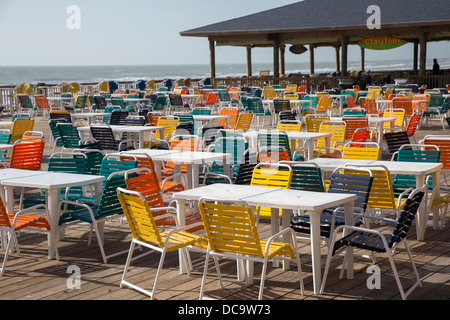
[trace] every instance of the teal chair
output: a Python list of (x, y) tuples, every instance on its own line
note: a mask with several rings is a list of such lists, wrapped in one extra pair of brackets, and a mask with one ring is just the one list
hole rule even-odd
[[(125, 250), (108, 255), (106, 255), (104, 247), (104, 238), (100, 231), (103, 229), (100, 225), (114, 218), (123, 217), (123, 211), (117, 195), (117, 188), (127, 189), (124, 176), (125, 172), (123, 171), (113, 173), (106, 178), (103, 187), (103, 191), (98, 205), (92, 206), (82, 203), (67, 200), (61, 201), (62, 205), (66, 204), (71, 205), (72, 208), (64, 210), (62, 212), (58, 223), (60, 227), (66, 228), (71, 225), (83, 223), (89, 224), (95, 233), (104, 264), (110, 258), (129, 251)], [(90, 231), (88, 241), (88, 245), (90, 245), (92, 236)], [(75, 206), (76, 209), (71, 209)]]
[(260, 124), (260, 120), (262, 116), (263, 119), (262, 124), (262, 126), (264, 126), (265, 120), (265, 116), (269, 116), (269, 119), (271, 119), (271, 113), (269, 110), (265, 110), (261, 98), (249, 97), (251, 98), (247, 98), (246, 103), (247, 101), (247, 107), (243, 110), (246, 111), (251, 111), (258, 120), (258, 124)]

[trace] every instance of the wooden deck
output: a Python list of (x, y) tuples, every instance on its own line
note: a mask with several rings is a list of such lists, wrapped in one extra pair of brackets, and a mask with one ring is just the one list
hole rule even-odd
[[(46, 235), (21, 231), (19, 239), (21, 253), (20, 257), (15, 254), (10, 255), (5, 273), (0, 279), (0, 300), (146, 300), (148, 297), (132, 289), (119, 287), (125, 261), (126, 254), (110, 259), (106, 265), (102, 262), (99, 248), (94, 236), (91, 247), (87, 245), (88, 225), (81, 225), (67, 230), (65, 239), (58, 241), (60, 260), (48, 260), (47, 255), (47, 239)], [(381, 270), (381, 289), (369, 290), (366, 281), (372, 274), (366, 272), (371, 263), (368, 259), (355, 258), (355, 277), (351, 280), (338, 278), (342, 259), (335, 257), (330, 270), (324, 295), (313, 295), (310, 247), (308, 240), (300, 240), (301, 261), (306, 293), (302, 296), (299, 291), (295, 268), (286, 271), (280, 268), (269, 268), (264, 293), (264, 299), (289, 301), (302, 300), (399, 300), (400, 296), (388, 260), (382, 255), (378, 255), (377, 264)], [(412, 293), (408, 300), (448, 300), (450, 296), (450, 225), (448, 221), (444, 230), (433, 230), (429, 221), (424, 241), (416, 241), (414, 224), (407, 238), (422, 281), (423, 285)], [(204, 252), (198, 251), (191, 254), (193, 269), (191, 276), (180, 274), (178, 267), (178, 255), (174, 253), (167, 255), (156, 293), (156, 300), (198, 300), (205, 256)], [(224, 288), (220, 289), (213, 263), (210, 264), (205, 294), (209, 297), (224, 300), (255, 300), (258, 294), (261, 265), (255, 264), (255, 285), (249, 286), (236, 281), (236, 265), (234, 261), (220, 260), (224, 283)], [(129, 281), (150, 289), (153, 283), (159, 261), (160, 255), (154, 252), (132, 264), (128, 277)], [(109, 225), (120, 225), (120, 220), (113, 220), (105, 229), (105, 248), (106, 254), (129, 249), (130, 232), (126, 229), (108, 228)], [(413, 275), (405, 251), (400, 248), (394, 258), (403, 283), (406, 288), (412, 283)], [(71, 288), (73, 274), (67, 270), (72, 266), (79, 267), (80, 273), (80, 288)], [(443, 130), (437, 125), (427, 130), (421, 130), (418, 134), (419, 138), (425, 134), (449, 134), (449, 130)], [(260, 227), (262, 238), (267, 237), (271, 231), (268, 223), (263, 222)], [(36, 128), (48, 132), (45, 121), (39, 122)], [(322, 263), (325, 264), (327, 248), (325, 245), (322, 249)], [(377, 226), (385, 230), (387, 226)], [(47, 154), (52, 149), (47, 148)]]

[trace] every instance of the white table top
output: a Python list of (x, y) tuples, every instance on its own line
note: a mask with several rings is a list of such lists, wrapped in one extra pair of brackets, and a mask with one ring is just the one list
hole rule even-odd
[(16, 186), (33, 188), (54, 189), (58, 189), (75, 186), (81, 186), (93, 184), (100, 183), (104, 181), (105, 177), (101, 176), (94, 175), (72, 174), (68, 173), (37, 171), (43, 173), (41, 174), (31, 175), (19, 177), (13, 177), (1, 181), (1, 184), (5, 186)]
[[(330, 137), (333, 135), (330, 133), (324, 133), (306, 132), (302, 131), (294, 132), (288, 132), (290, 131), (284, 133), (288, 134), (287, 135), (289, 139), (299, 139), (306, 140), (324, 138)], [(253, 138), (253, 139), (257, 138), (259, 133), (267, 132), (265, 131), (247, 131), (242, 134), (246, 138)], [(268, 132), (281, 132), (277, 130), (270, 130), (266, 131)]]
[(111, 116), (111, 113), (99, 113), (101, 112), (95, 113), (96, 112), (92, 113), (76, 113), (70, 114), (72, 118), (73, 117), (87, 117), (106, 116)]
[(223, 160), (224, 157), (228, 159), (231, 158), (231, 154), (227, 153), (209, 152), (190, 151), (170, 150), (159, 150), (159, 154), (158, 154), (150, 149), (149, 148), (147, 152), (145, 149), (141, 149), (137, 150), (122, 152), (128, 154), (134, 154), (145, 153), (149, 155), (154, 161), (171, 161), (177, 164), (183, 163), (190, 164), (200, 164), (216, 160)]
[(26, 177), (46, 174), (46, 171), (42, 171), (26, 170), (10, 168), (0, 169), (0, 181), (3, 181), (9, 179)]
[[(146, 132), (160, 130), (164, 130), (165, 128), (166, 127), (158, 126), (135, 126), (115, 125), (110, 125), (111, 129), (116, 132), (130, 132), (128, 133), (137, 132)], [(77, 129), (80, 131), (90, 131), (90, 126), (85, 126), (87, 127), (78, 127)]]
[(194, 115), (192, 116), (194, 120), (205, 121), (217, 119), (228, 119), (231, 117), (227, 115)]
[(240, 200), (244, 201), (251, 206), (264, 206), (280, 208), (284, 209), (320, 210), (347, 202), (356, 200), (356, 195), (327, 193), (304, 191), (288, 189), (242, 185), (217, 184), (210, 185), (175, 193), (173, 195), (173, 199), (181, 199), (197, 201), (202, 197), (207, 197), (232, 200)]

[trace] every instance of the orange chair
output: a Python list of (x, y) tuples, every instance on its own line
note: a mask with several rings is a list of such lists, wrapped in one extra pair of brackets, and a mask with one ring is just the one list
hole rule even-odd
[[(164, 203), (161, 193), (160, 185), (157, 178), (156, 173), (151, 167), (142, 167), (127, 171), (125, 174), (125, 181), (128, 190), (139, 192), (144, 196), (150, 208), (163, 208), (158, 212), (153, 212), (154, 217), (168, 213), (167, 207)], [(188, 225), (201, 221), (198, 213), (188, 213), (186, 216), (186, 225)], [(158, 219), (155, 221), (157, 225), (174, 225), (175, 221), (172, 217), (166, 217), (168, 218)], [(192, 229), (189, 229), (189, 232), (194, 232), (203, 229), (203, 226), (197, 226)]]
[[(229, 116), (229, 121), (228, 119), (229, 127), (234, 129), (237, 123), (238, 118), (239, 114), (239, 109), (235, 107), (225, 107), (220, 110), (220, 115), (223, 116)], [(226, 127), (227, 120), (225, 119), (218, 119), (219, 123), (225, 127)]]
[[(191, 151), (198, 151), (200, 143), (199, 137), (196, 135), (177, 135), (172, 138), (170, 145), (170, 150)], [(164, 163), (164, 167), (161, 172), (162, 177), (166, 178), (175, 174), (175, 163), (171, 162)], [(187, 171), (186, 165), (182, 163), (181, 168), (181, 173), (186, 173)]]
[(10, 161), (8, 167), (11, 168), (29, 170), (40, 170), (44, 151), (44, 147), (45, 143), (43, 138), (39, 138), (31, 139), (28, 138), (26, 139), (17, 140), (14, 144), (11, 155)]
[(359, 101), (360, 107), (366, 110), (366, 114), (369, 115), (373, 115), (380, 116), (383, 114), (379, 112), (376, 105), (375, 99), (369, 98), (360, 98)]
[(356, 108), (357, 106), (354, 98), (348, 95), (346, 97), (347, 104), (349, 108)]
[(405, 117), (410, 117), (413, 113), (413, 107), (412, 100), (409, 99), (404, 97), (395, 97), (392, 99), (393, 103), (393, 109), (404, 109), (405, 111)]
[(426, 145), (433, 145), (438, 146), (440, 153), (440, 157), (439, 161), (444, 165), (442, 169), (445, 173), (450, 172), (450, 136), (448, 135), (428, 135), (424, 137), (424, 139), (419, 143)]
[(348, 118), (344, 117), (343, 120), (346, 124), (347, 125), (346, 130), (346, 135), (345, 139), (348, 141), (352, 139), (353, 135), (358, 128), (364, 128), (369, 127), (368, 120), (367, 118)]
[[(14, 214), (8, 214), (2, 200), (0, 198), (0, 230), (5, 231), (9, 234), (6, 250), (1, 269), (1, 275), (4, 274), (9, 253), (15, 249), (16, 247), (18, 255), (20, 252), (16, 235), (16, 232), (27, 228), (41, 231), (48, 232), (50, 237), (53, 237), (52, 241), (55, 245), (56, 242), (51, 232), (49, 223), (46, 217), (35, 215), (30, 215), (26, 214), (39, 209), (40, 213), (44, 207), (46, 214), (47, 212), (46, 206), (41, 204), (22, 210)], [(57, 260), (59, 260), (59, 254), (56, 245), (53, 248), (49, 247), (49, 252), (54, 251)]]
[(37, 96), (36, 94), (35, 99), (36, 105), (38, 109), (38, 110), (42, 110), (43, 113), (48, 115), (49, 109), (50, 111), (50, 106), (48, 100), (46, 96)]
[(166, 115), (162, 113), (158, 113), (150, 112), (147, 115), (147, 116), (149, 123), (150, 126), (157, 126), (158, 120), (161, 116), (162, 117)]

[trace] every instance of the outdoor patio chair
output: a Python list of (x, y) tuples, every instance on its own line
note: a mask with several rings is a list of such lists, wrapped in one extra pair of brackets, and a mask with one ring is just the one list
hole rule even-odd
[[(388, 259), (394, 274), (395, 279), (400, 292), (401, 297), (404, 301), (416, 287), (422, 286), (421, 280), (416, 268), (410, 251), (406, 241), (406, 237), (420, 205), (426, 193), (426, 185), (421, 188), (417, 189), (412, 192), (399, 212), (396, 219), (389, 219), (372, 216), (364, 216), (365, 219), (372, 219), (394, 224), (395, 226), (391, 234), (383, 234), (381, 231), (346, 225), (339, 226), (334, 231), (330, 242), (330, 246), (321, 287), (319, 292), (322, 294), (325, 288), (326, 282), (331, 261), (333, 257), (349, 246), (366, 250), (376, 253), (386, 253)], [(402, 285), (392, 256), (393, 252), (398, 250), (399, 244), (404, 244), (412, 267), (415, 278), (414, 284), (405, 292)], [(344, 231), (350, 231), (350, 233), (336, 241), (336, 235)], [(343, 268), (341, 270), (341, 277), (346, 265), (346, 258), (344, 258)]]
[[(239, 201), (225, 201), (222, 199), (209, 199), (204, 197), (199, 200), (199, 207), (205, 229), (208, 244), (200, 292), (200, 301), (204, 298), (205, 287), (210, 256), (212, 256), (214, 260), (219, 279), (219, 284), (223, 290), (222, 278), (217, 258), (229, 258), (239, 260), (241, 259), (251, 261), (263, 263), (258, 299), (263, 299), (263, 293), (267, 269), (267, 264), (270, 259), (288, 259), (296, 262), (297, 268), (300, 292), (304, 295), (304, 286), (299, 255), (296, 242), (292, 232), (289, 228), (285, 229), (266, 240), (261, 240), (256, 227), (254, 214), (251, 209), (245, 202)], [(280, 242), (276, 242), (280, 236), (287, 234), (291, 239), (290, 243)]]
[(110, 126), (108, 125), (100, 125), (94, 124), (90, 126), (91, 135), (93, 139), (95, 139), (97, 146), (97, 148), (103, 151), (108, 152), (118, 152), (133, 149), (132, 140), (120, 140), (116, 138)]
[[(125, 285), (149, 296), (153, 300), (155, 296), (159, 276), (167, 253), (180, 250), (183, 262), (188, 266), (186, 269), (189, 276), (190, 274), (191, 264), (186, 247), (199, 246), (199, 242), (204, 242), (203, 237), (186, 231), (191, 226), (180, 227), (176, 215), (176, 211), (171, 207), (160, 208), (150, 207), (145, 197), (138, 192), (119, 187), (116, 196), (118, 198), (132, 234), (132, 239), (120, 285), (121, 289)], [(155, 251), (160, 252), (161, 256), (156, 276), (153, 285), (152, 291), (146, 290), (126, 280), (131, 261), (142, 257)], [(159, 219), (163, 219), (169, 217), (175, 221), (176, 228), (165, 231), (160, 231), (156, 223)], [(136, 245), (148, 248), (151, 250), (136, 257), (133, 257), (134, 250)], [(154, 216), (158, 211), (166, 211), (167, 213), (162, 215)]]
[[(54, 245), (53, 247), (49, 247), (49, 255), (51, 251), (53, 251), (57, 260), (59, 260), (59, 253), (56, 245), (56, 241), (54, 235), (51, 231), (47, 215), (47, 207), (43, 204), (21, 210), (15, 213), (8, 213), (2, 200), (0, 198), (0, 231), (8, 233), (8, 238), (2, 265), (0, 275), (4, 275), (6, 269), (6, 265), (10, 254), (16, 250), (18, 255), (20, 255), (18, 240), (16, 233), (26, 229), (34, 230), (48, 233), (49, 237)], [(42, 214), (43, 211), (46, 215), (44, 216), (37, 215), (36, 213)]]

